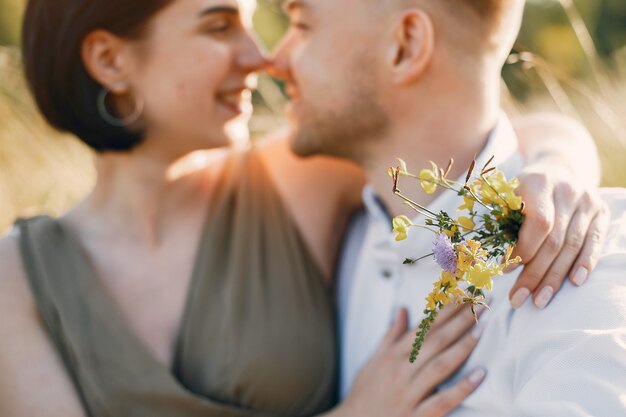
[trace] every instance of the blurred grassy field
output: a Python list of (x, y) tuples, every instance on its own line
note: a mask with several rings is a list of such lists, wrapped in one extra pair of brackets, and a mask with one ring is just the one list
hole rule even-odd
[[(529, 0), (525, 22), (517, 47), (503, 73), (505, 106), (510, 113), (517, 114), (540, 110), (554, 110), (569, 114), (581, 120), (593, 134), (600, 150), (604, 168), (603, 183), (610, 186), (626, 186), (626, 0)], [(96, 178), (91, 153), (77, 141), (53, 131), (39, 117), (22, 78), (19, 62), (19, 24), (25, 0), (0, 0), (0, 231), (9, 226), (16, 217), (42, 213), (59, 214), (87, 193)], [(259, 91), (254, 95), (255, 113), (250, 126), (254, 135), (259, 136), (284, 124), (283, 106), (286, 99), (280, 85), (263, 75), (259, 83)], [(270, 50), (287, 28), (287, 22), (280, 10), (280, 0), (260, 0), (255, 19), (255, 27), (262, 42)]]

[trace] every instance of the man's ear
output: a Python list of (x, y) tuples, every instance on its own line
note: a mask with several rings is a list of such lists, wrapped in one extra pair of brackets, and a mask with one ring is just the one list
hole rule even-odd
[(400, 85), (411, 83), (420, 76), (431, 62), (434, 50), (434, 26), (430, 15), (420, 9), (411, 9), (404, 12), (394, 28), (391, 46), (389, 56), (389, 63), (392, 72), (393, 82)]
[(126, 52), (125, 41), (107, 31), (101, 30), (95, 30), (87, 35), (83, 40), (81, 44), (81, 57), (88, 73), (95, 81), (117, 93), (125, 93), (128, 88), (127, 80), (125, 52)]

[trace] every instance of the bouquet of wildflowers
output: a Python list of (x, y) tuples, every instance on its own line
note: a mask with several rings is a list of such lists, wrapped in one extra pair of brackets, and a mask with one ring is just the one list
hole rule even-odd
[[(524, 218), (522, 213), (524, 204), (520, 196), (516, 195), (515, 190), (520, 184), (516, 178), (507, 181), (503, 173), (490, 166), (492, 157), (477, 175), (473, 175), (476, 163), (474, 159), (463, 185), (446, 178), (453, 164), (452, 159), (444, 171), (431, 161), (432, 169), (423, 169), (419, 175), (410, 174), (403, 160), (399, 160), (399, 166), (388, 169), (393, 181), (393, 192), (414, 210), (424, 216), (425, 224), (414, 224), (406, 215), (393, 218), (393, 230), (398, 241), (406, 239), (410, 228), (424, 228), (434, 233), (433, 252), (420, 258), (404, 260), (406, 265), (432, 256), (442, 269), (441, 275), (426, 299), (425, 316), (419, 325), (409, 362), (415, 362), (426, 335), (441, 309), (448, 303), (471, 304), (475, 316), (474, 306), (481, 305), (486, 307), (484, 290), (491, 291), (493, 284), (493, 278), (503, 274), (505, 268), (521, 262), (519, 257), (510, 259)], [(434, 194), (439, 187), (455, 192), (463, 202), (456, 210), (466, 213), (455, 219), (445, 212), (435, 213), (404, 195), (399, 188), (399, 181), (402, 176), (419, 180), (422, 189), (428, 194)]]

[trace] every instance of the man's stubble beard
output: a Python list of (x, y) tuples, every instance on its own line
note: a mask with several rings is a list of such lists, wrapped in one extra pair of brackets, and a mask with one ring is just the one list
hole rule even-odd
[(321, 101), (307, 106), (293, 134), (292, 141), (292, 148), (295, 153), (300, 156), (327, 155), (351, 160), (362, 165), (367, 165), (371, 155), (372, 146), (384, 138), (389, 126), (389, 117), (379, 104), (374, 74), (363, 73), (363, 68), (372, 68), (361, 61), (352, 74), (361, 74), (361, 77), (354, 78), (342, 96), (346, 98), (340, 108), (334, 110), (324, 107)]

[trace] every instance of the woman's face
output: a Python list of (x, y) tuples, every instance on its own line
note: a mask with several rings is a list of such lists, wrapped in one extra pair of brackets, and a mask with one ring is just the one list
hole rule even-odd
[(174, 0), (149, 21), (145, 36), (141, 40), (130, 42), (129, 83), (133, 95), (144, 100), (145, 106), (141, 121), (146, 132), (146, 143), (162, 145), (174, 152), (186, 152), (197, 149), (224, 146), (230, 142), (225, 130), (226, 124), (242, 114), (250, 112), (250, 89), (255, 85), (250, 75), (265, 66), (265, 60), (247, 30), (250, 15), (251, 1), (223, 0)]

